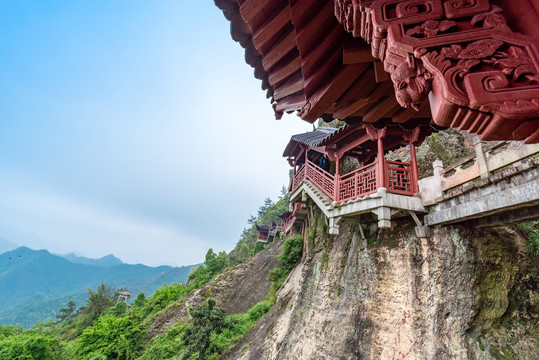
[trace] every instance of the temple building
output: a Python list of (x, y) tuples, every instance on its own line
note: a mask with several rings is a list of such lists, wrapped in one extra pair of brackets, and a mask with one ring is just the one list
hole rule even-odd
[(258, 242), (266, 243), (273, 242), (275, 239), (279, 234), (281, 230), (281, 226), (278, 224), (274, 222), (273, 222), (269, 225), (256, 225), (256, 230), (258, 234), (257, 241)]
[[(347, 125), (338, 129), (320, 128), (311, 133), (294, 135), (283, 153), (294, 170), (290, 185), (291, 212), (298, 223), (305, 218), (311, 205), (316, 204), (329, 220), (329, 233), (339, 234), (339, 221), (344, 217), (366, 219), (374, 214), (380, 228), (390, 227), (392, 218), (405, 215), (413, 217), (418, 228), (422, 228), (417, 214), (426, 213), (419, 196), (415, 148), (431, 133), (448, 127), (479, 135), (476, 141), (520, 141), (527, 144), (539, 144), (539, 0), (321, 0), (305, 1), (283, 0), (214, 0), (230, 23), (231, 37), (245, 49), (245, 61), (254, 68), (254, 75), (261, 83), (278, 120), (286, 113), (294, 113), (307, 122), (339, 120)], [(403, 146), (409, 146), (411, 159), (409, 163), (386, 160), (385, 153)], [(441, 171), (437, 171), (436, 186), (431, 204), (442, 196), (444, 186)], [(483, 173), (495, 165), (476, 149), (478, 165), (483, 164)], [(357, 162), (357, 168), (349, 169), (344, 166), (344, 158)]]
[(131, 291), (125, 290), (119, 290), (121, 291), (117, 291), (117, 299), (116, 303), (120, 302), (121, 301), (127, 303), (129, 299), (133, 293)]
[[(394, 126), (389, 126), (379, 129), (362, 123), (352, 126), (346, 125), (339, 128), (319, 128), (312, 132), (293, 135), (283, 154), (293, 168), (293, 176), (289, 189), (291, 203), (314, 203), (321, 209), (329, 220), (329, 234), (339, 234), (339, 221), (344, 217), (359, 217), (363, 214), (372, 213), (376, 215), (380, 229), (391, 227), (391, 217), (407, 215), (411, 212), (425, 213), (426, 209), (422, 205), (418, 192), (418, 174), (415, 149), (431, 131), (430, 127), (407, 130)], [(407, 162), (386, 160), (385, 153), (409, 145), (411, 161)], [(357, 168), (341, 171), (341, 163), (345, 157), (356, 160)], [(325, 158), (334, 163), (333, 170), (323, 168)]]

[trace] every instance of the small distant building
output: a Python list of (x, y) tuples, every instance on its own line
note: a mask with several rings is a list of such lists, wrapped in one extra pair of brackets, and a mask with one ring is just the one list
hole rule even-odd
[(281, 228), (274, 222), (273, 222), (269, 225), (256, 225), (256, 229), (258, 233), (258, 237), (256, 241), (264, 243), (273, 242), (276, 236), (278, 236), (280, 233)]
[(127, 303), (133, 292), (126, 290), (122, 290), (117, 292), (118, 297), (117, 298), (117, 303), (121, 301)]

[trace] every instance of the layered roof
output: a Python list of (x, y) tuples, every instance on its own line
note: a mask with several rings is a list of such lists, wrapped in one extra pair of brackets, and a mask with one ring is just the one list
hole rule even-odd
[(370, 52), (370, 46), (361, 39), (354, 39), (335, 18), (333, 1), (322, 0), (304, 1), (272, 0), (215, 0), (216, 4), (230, 21), (232, 38), (240, 43), (245, 49), (245, 61), (255, 69), (254, 76), (262, 81), (262, 89), (267, 90), (278, 119), (285, 112), (298, 110), (301, 118), (312, 123), (321, 117), (343, 119), (349, 122), (359, 121), (373, 123), (380, 121), (401, 123), (414, 119), (414, 125), (430, 123), (430, 109), (423, 104), (420, 111), (402, 109), (396, 100), (388, 73), (384, 72), (382, 62), (375, 62)]
[(410, 130), (405, 130), (397, 126), (388, 126), (381, 130), (376, 129), (368, 124), (357, 124), (355, 125), (345, 125), (339, 128), (330, 128), (320, 127), (314, 131), (295, 135), (292, 136), (283, 153), (283, 157), (294, 158), (298, 157), (302, 151), (302, 145), (314, 148), (320, 152), (326, 153), (332, 157), (337, 156), (339, 157), (346, 156), (354, 157), (363, 162), (370, 162), (377, 154), (377, 137), (383, 138), (382, 144), (385, 152), (394, 150), (406, 145), (413, 144), (418, 147), (430, 132), (426, 129), (417, 128)]
[(402, 125), (406, 130), (420, 125), (435, 124), (439, 127), (451, 127), (476, 133), (484, 140), (524, 140), (528, 142), (539, 142), (539, 31), (533, 26), (539, 19), (537, 0), (485, 0), (464, 6), (440, 2), (418, 1), (412, 6), (406, 2), (390, 0), (354, 1), (346, 0), (213, 0), (231, 23), (231, 37), (245, 48), (245, 61), (254, 68), (255, 77), (260, 79), (278, 119), (285, 112), (297, 111), (302, 119), (312, 123), (319, 118), (344, 120), (347, 124), (370, 123), (379, 128), (389, 125)]

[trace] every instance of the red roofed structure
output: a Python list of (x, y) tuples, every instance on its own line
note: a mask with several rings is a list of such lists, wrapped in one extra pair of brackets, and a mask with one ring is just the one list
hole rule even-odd
[(520, 140), (530, 143), (539, 143), (539, 0), (376, 0), (372, 1), (352, 0), (214, 0), (231, 24), (231, 37), (245, 47), (245, 61), (255, 69), (255, 76), (261, 80), (278, 118), (285, 112), (297, 111), (302, 119), (312, 123), (320, 118), (344, 120), (347, 124), (368, 123), (380, 129), (388, 125), (400, 125), (408, 130), (429, 123), (436, 128), (452, 127), (478, 134), (482, 140)]

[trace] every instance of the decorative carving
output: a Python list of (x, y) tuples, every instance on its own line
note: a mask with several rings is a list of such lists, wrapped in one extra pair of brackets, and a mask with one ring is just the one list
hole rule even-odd
[(408, 30), (405, 34), (410, 36), (417, 35), (424, 35), (425, 37), (429, 37), (436, 36), (439, 32), (442, 33), (456, 26), (458, 24), (454, 21), (444, 20), (440, 22), (436, 20), (429, 20), (421, 25)]
[(485, 12), (490, 10), (490, 2), (487, 0), (450, 0), (444, 2), (444, 10), (446, 17), (450, 19), (455, 18), (459, 18), (472, 16), (476, 14)]
[(394, 86), (396, 99), (402, 107), (411, 107), (418, 111), (420, 109), (422, 101), (426, 98), (430, 90), (430, 82), (432, 78), (430, 74), (426, 71), (421, 62), (409, 57), (407, 62), (404, 62), (399, 65), (392, 71), (391, 76)]
[[(372, 54), (383, 62), (385, 70), (390, 72), (398, 102), (403, 106), (418, 109), (421, 102), (430, 99), (433, 122), (441, 126), (450, 126), (478, 133), (485, 140), (517, 140), (538, 141), (539, 129), (531, 134), (516, 129), (526, 120), (536, 124), (539, 119), (539, 54), (537, 39), (511, 31), (500, 7), (492, 4), (493, 0), (375, 0), (371, 1), (349, 0), (336, 0), (336, 12), (340, 14), (339, 21), (355, 36), (362, 36), (372, 47)], [(517, 6), (510, 2), (513, 12), (518, 12)], [(497, 2), (509, 5), (509, 0)]]
[(471, 25), (476, 27), (482, 25), (483, 28), (492, 28), (505, 31), (510, 31), (510, 30), (506, 23), (505, 19), (501, 13), (502, 9), (498, 7), (494, 7), (492, 12), (485, 13), (474, 16), (471, 21)]
[(334, 5), (334, 9), (335, 15), (337, 19), (343, 26), (346, 31), (351, 32), (353, 31), (354, 23), (353, 18), (354, 14), (354, 10), (352, 0), (335, 0)]

